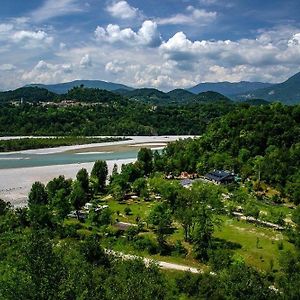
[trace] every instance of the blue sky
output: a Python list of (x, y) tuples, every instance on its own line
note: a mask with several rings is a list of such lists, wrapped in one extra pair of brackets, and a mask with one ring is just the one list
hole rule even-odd
[(216, 81), (238, 81), (242, 80), (279, 82), (300, 71), (300, 0), (231, 0), (227, 1), (223, 0), (97, 0), (2, 0), (0, 15), (0, 89), (4, 90), (18, 87), (30, 83), (54, 83), (80, 79), (97, 79), (123, 83), (136, 87), (154, 87), (164, 90), (182, 87), (189, 87), (201, 82)]

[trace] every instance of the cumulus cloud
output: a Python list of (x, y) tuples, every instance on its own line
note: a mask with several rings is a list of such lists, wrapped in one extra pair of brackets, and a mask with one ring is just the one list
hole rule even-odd
[(22, 76), (22, 80), (28, 83), (30, 82), (39, 83), (53, 83), (61, 81), (64, 81), (69, 77), (65, 76), (73, 72), (73, 66), (70, 64), (54, 64), (48, 63), (43, 60), (41, 60), (35, 65), (33, 69), (28, 72), (24, 72)]
[(79, 13), (83, 11), (87, 7), (82, 5), (81, 5), (79, 1), (77, 0), (46, 0), (42, 6), (31, 13), (31, 17), (33, 21), (38, 22), (42, 22), (49, 19), (53, 18), (70, 14)]
[(217, 12), (211, 12), (204, 9), (199, 9), (192, 6), (188, 6), (186, 10), (187, 10), (186, 14), (179, 13), (170, 17), (157, 19), (157, 23), (161, 25), (176, 25), (180, 24), (185, 25), (193, 25), (197, 23), (198, 26), (203, 25), (205, 25), (215, 20), (217, 16)]
[(136, 8), (129, 5), (127, 1), (113, 1), (108, 4), (106, 8), (107, 12), (109, 12), (110, 15), (116, 18), (123, 19), (132, 19), (138, 16), (139, 12), (140, 11)]
[(110, 24), (105, 28), (98, 26), (94, 33), (97, 40), (107, 42), (112, 44), (115, 43), (120, 43), (130, 45), (138, 45), (151, 47), (155, 47), (161, 45), (161, 37), (159, 31), (158, 33), (157, 25), (154, 21), (147, 20), (143, 22), (143, 23), (140, 29), (136, 32), (130, 28), (121, 29), (119, 25)]
[(35, 32), (36, 31), (20, 30), (22, 31), (17, 31), (12, 34), (11, 39), (13, 42), (18, 43), (23, 42), (25, 46), (29, 48), (43, 46), (43, 43), (48, 45), (52, 43), (53, 41), (53, 37), (49, 36), (45, 31), (40, 30)]
[(80, 63), (80, 67), (83, 68), (87, 68), (92, 66), (92, 61), (89, 54), (86, 54), (81, 58)]
[(259, 37), (256, 39), (243, 39), (236, 41), (227, 40), (209, 41), (205, 40), (199, 41), (190, 41), (183, 32), (178, 32), (166, 42), (163, 43), (160, 47), (161, 52), (168, 59), (176, 61), (180, 61), (191, 60), (195, 62), (205, 61), (217, 63), (222, 66), (246, 65), (259, 66), (276, 64), (286, 62), (292, 63), (299, 62), (300, 58), (300, 48), (297, 42), (297, 34), (293, 36), (293, 40), (286, 39), (283, 48), (282, 41), (277, 43), (266, 42), (265, 38), (261, 39)]

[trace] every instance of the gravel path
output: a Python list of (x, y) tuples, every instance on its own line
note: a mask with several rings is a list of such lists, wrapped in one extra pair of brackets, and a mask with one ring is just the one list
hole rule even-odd
[(196, 268), (188, 266), (172, 263), (165, 262), (163, 261), (159, 261), (134, 255), (131, 255), (120, 252), (117, 252), (112, 250), (104, 249), (107, 254), (123, 258), (121, 259), (128, 260), (141, 259), (144, 261), (145, 265), (149, 265), (153, 263), (157, 264), (160, 268), (174, 270), (183, 271), (187, 271), (192, 273), (197, 274), (201, 273), (202, 271)]

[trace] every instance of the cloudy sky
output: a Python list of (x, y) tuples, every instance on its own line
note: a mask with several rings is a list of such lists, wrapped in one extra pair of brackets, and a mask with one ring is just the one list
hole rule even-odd
[(0, 89), (4, 90), (19, 87), (29, 83), (56, 83), (79, 79), (97, 79), (122, 83), (136, 87), (154, 87), (164, 90), (180, 87), (189, 87), (201, 82), (216, 81), (238, 81), (243, 80), (273, 82), (279, 82), (300, 71), (300, 0), (144, 0), (17, 0), (1, 0), (0, 21)]

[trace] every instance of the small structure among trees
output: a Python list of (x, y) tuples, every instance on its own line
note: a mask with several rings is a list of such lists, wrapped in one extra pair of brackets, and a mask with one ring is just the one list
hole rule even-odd
[(215, 183), (218, 184), (226, 184), (231, 183), (235, 181), (235, 174), (227, 171), (219, 170), (215, 170), (211, 172), (210, 172), (205, 175), (205, 179)]

